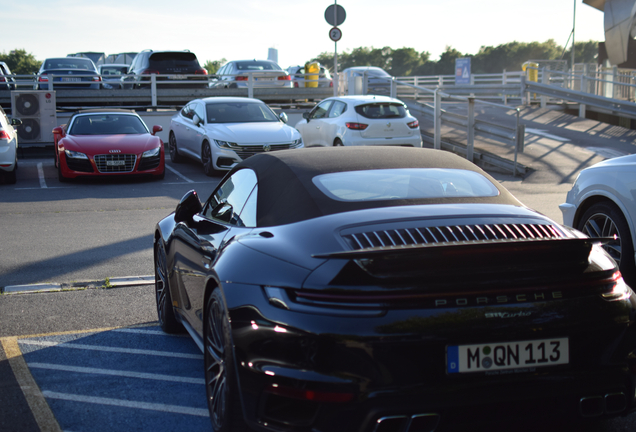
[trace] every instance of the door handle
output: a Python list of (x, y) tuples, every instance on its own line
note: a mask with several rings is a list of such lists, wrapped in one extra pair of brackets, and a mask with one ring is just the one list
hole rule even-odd
[(208, 270), (210, 269), (210, 265), (212, 260), (210, 257), (203, 255), (202, 258), (202, 263), (205, 269)]

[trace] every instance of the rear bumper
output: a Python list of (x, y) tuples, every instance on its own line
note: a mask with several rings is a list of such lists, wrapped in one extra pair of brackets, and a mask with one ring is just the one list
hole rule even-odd
[(343, 142), (345, 146), (401, 146), (422, 147), (422, 139), (419, 130), (412, 136), (391, 138), (364, 138), (358, 135), (359, 133), (355, 135), (345, 135), (343, 138)]
[(446, 425), (512, 420), (523, 418), (546, 419), (562, 416), (581, 419), (611, 417), (629, 413), (634, 408), (636, 364), (628, 364), (627, 357), (636, 347), (634, 330), (631, 326), (614, 324), (612, 314), (627, 315), (632, 308), (630, 300), (612, 307), (612, 313), (599, 307), (604, 300), (593, 298), (572, 307), (594, 307), (597, 313), (608, 313), (607, 319), (583, 326), (584, 311), (573, 312), (566, 326), (550, 320), (564, 320), (552, 314), (559, 308), (558, 301), (542, 312), (543, 306), (528, 303), (516, 306), (531, 310), (543, 329), (534, 338), (566, 336), (570, 339), (570, 361), (568, 365), (531, 369), (508, 370), (504, 373), (446, 374), (446, 346), (460, 343), (497, 343), (506, 339), (523, 340), (532, 338), (532, 320), (514, 320), (507, 329), (501, 329), (504, 324), (474, 320), (479, 308), (447, 309), (442, 312), (430, 310), (397, 310), (374, 316), (332, 316), (281, 309), (270, 305), (265, 294), (260, 299), (253, 293), (261, 287), (233, 284), (225, 293), (231, 318), (235, 358), (246, 417), (253, 426), (262, 430), (374, 432), (379, 419), (392, 418), (407, 422), (414, 416)]

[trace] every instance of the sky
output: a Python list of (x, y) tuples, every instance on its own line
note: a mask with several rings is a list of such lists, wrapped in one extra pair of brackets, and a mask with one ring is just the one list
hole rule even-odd
[(209, 60), (267, 59), (269, 47), (278, 49), (278, 63), (284, 68), (293, 65), (303, 64), (323, 52), (345, 52), (360, 47), (414, 48), (418, 52), (429, 51), (432, 60), (438, 60), (448, 45), (465, 54), (476, 54), (482, 46), (495, 46), (511, 42), (543, 42), (552, 38), (561, 46), (565, 45), (572, 29), (574, 7), (576, 2), (576, 41), (604, 41), (603, 13), (577, 0), (394, 0), (337, 0), (346, 12), (346, 20), (339, 26), (343, 37), (336, 45), (329, 38), (330, 25), (325, 21), (325, 10), (334, 0), (190, 0), (182, 2), (175, 0), (28, 0), (16, 1), (2, 0), (2, 36), (0, 40), (0, 52), (7, 53), (14, 49), (23, 49), (39, 60), (84, 51), (103, 52), (107, 54), (153, 50), (189, 50), (195, 53), (202, 65)]

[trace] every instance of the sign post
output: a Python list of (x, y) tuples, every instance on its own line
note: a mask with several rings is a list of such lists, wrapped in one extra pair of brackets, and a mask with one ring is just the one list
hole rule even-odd
[(342, 6), (337, 5), (337, 0), (334, 0), (334, 4), (328, 7), (325, 12), (325, 18), (328, 23), (333, 26), (329, 33), (330, 39), (334, 41), (334, 96), (337, 96), (338, 92), (338, 68), (337, 45), (337, 41), (341, 39), (342, 33), (338, 26), (344, 22), (346, 17), (346, 12)]

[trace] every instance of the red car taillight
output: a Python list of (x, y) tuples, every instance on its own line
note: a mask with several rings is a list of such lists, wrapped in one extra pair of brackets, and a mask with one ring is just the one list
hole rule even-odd
[(418, 127), (419, 127), (419, 122), (420, 121), (417, 120), (407, 123), (407, 126), (410, 128), (414, 129)]
[(289, 75), (285, 75), (283, 76), (278, 76), (278, 80), (292, 81), (291, 80), (291, 76)]
[(0, 77), (0, 82), (6, 82), (6, 78), (4, 77)]
[(333, 81), (330, 81), (329, 86), (329, 87), (333, 87)]
[(102, 80), (101, 76), (94, 76), (93, 79), (94, 82), (101, 82)]
[(264, 390), (267, 393), (289, 398), (294, 399), (317, 402), (346, 403), (351, 401), (354, 397), (353, 393), (328, 392), (315, 390), (298, 389), (277, 384), (273, 384)]
[(48, 77), (45, 75), (41, 75), (40, 77), (39, 75), (38, 81), (41, 82), (48, 82)]
[(246, 76), (236, 76), (235, 79), (235, 81), (247, 81), (248, 79), (248, 77)]
[(142, 70), (141, 74), (159, 74), (159, 71), (147, 69), (143, 71)]
[(199, 69), (195, 71), (195, 75), (196, 74), (208, 75), (208, 71), (205, 69)]
[(10, 140), (10, 138), (8, 134), (5, 130), (0, 130), (0, 140), (2, 140), (7, 139), (5, 140)]
[(354, 130), (365, 130), (368, 126), (367, 124), (351, 122), (347, 122), (346, 125), (347, 128)]

